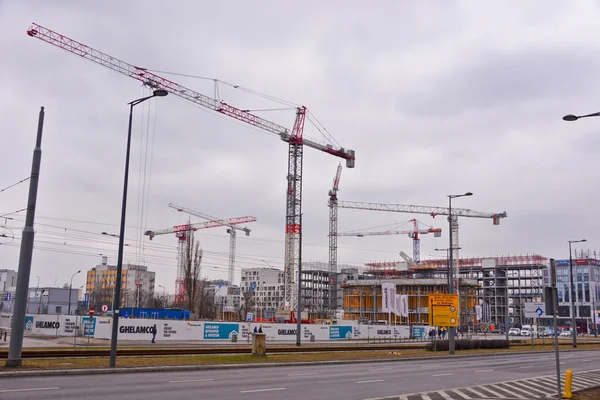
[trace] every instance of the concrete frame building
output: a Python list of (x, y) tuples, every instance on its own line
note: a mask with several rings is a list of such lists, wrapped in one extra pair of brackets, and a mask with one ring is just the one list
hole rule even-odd
[(17, 275), (17, 271), (8, 269), (0, 269), (0, 308), (6, 312), (12, 312), (12, 307), (15, 301), (13, 300), (16, 289)]

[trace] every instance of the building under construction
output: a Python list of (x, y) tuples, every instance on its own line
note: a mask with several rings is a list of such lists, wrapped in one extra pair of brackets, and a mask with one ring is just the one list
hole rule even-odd
[[(525, 255), (523, 256), (506, 256), (463, 258), (459, 259), (459, 268), (458, 291), (460, 295), (461, 327), (466, 330), (477, 322), (488, 322), (495, 325), (498, 329), (504, 329), (506, 322), (506, 308), (508, 304), (508, 326), (529, 323), (524, 316), (524, 303), (542, 301), (543, 285), (543, 273), (546, 267), (547, 259), (539, 255)], [(448, 259), (422, 261), (421, 265), (408, 267), (406, 263), (398, 261), (367, 264), (365, 273), (372, 278), (367, 280), (349, 280), (343, 284), (345, 318), (364, 321), (387, 320), (387, 315), (380, 313), (381, 305), (381, 282), (385, 280), (397, 281), (397, 294), (409, 294), (409, 323), (427, 323), (428, 317), (427, 296), (433, 293), (448, 293)], [(475, 305), (482, 305), (481, 320), (476, 319)]]

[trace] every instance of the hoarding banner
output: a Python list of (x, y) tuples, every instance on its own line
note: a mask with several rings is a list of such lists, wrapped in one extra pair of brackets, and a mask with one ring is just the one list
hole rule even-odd
[(353, 327), (351, 326), (331, 326), (330, 329), (330, 334), (329, 338), (332, 339), (352, 339), (353, 335)]
[(382, 312), (389, 313), (395, 313), (395, 304), (396, 286), (395, 282), (391, 281), (385, 281), (381, 283), (382, 289)]

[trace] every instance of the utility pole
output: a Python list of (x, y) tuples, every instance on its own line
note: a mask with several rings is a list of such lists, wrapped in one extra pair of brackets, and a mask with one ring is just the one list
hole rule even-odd
[(298, 260), (298, 272), (297, 301), (297, 305), (296, 326), (297, 330), (296, 335), (296, 345), (301, 347), (301, 334), (302, 336), (301, 327), (302, 303), (302, 238), (302, 218), (303, 214), (301, 212), (299, 217), (300, 227), (299, 237)]
[(17, 286), (15, 294), (15, 302), (10, 341), (9, 353), (5, 365), (7, 367), (21, 367), (22, 363), (22, 352), (24, 329), (31, 265), (33, 252), (34, 236), (34, 221), (36, 205), (42, 151), (41, 146), (44, 118), (44, 107), (41, 107), (39, 114), (36, 143), (33, 155), (28, 201), (25, 226), (22, 234), (17, 279)]

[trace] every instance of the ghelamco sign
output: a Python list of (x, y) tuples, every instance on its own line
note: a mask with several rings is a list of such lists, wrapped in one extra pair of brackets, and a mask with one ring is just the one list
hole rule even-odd
[(56, 321), (36, 321), (35, 324), (35, 328), (40, 329), (53, 329), (55, 330), (60, 328), (60, 322)]
[(153, 326), (126, 326), (124, 325), (119, 327), (119, 332), (125, 334), (125, 333), (130, 334), (151, 334)]

